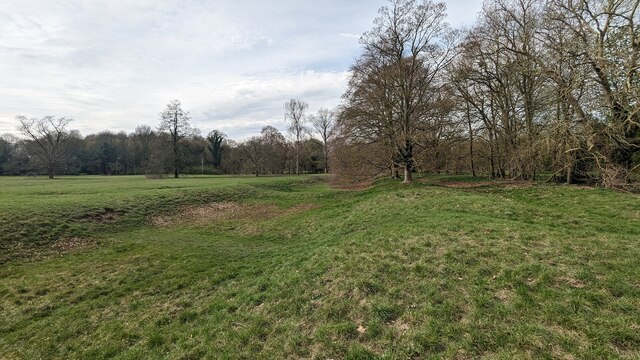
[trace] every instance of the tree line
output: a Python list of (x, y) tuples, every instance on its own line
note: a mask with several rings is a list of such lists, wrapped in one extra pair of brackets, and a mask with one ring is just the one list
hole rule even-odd
[(410, 183), (414, 172), (457, 172), (480, 173), (494, 177), (527, 180), (542, 178), (569, 183), (598, 183), (607, 187), (622, 186), (637, 178), (640, 165), (640, 137), (638, 59), (640, 47), (639, 0), (486, 0), (474, 26), (466, 30), (453, 29), (446, 23), (446, 5), (429, 1), (393, 0), (381, 9), (372, 29), (362, 36), (363, 52), (352, 67), (352, 75), (340, 112), (333, 167), (347, 177), (366, 177), (387, 172)]
[(184, 174), (251, 174), (255, 175), (327, 172), (329, 144), (332, 138), (335, 121), (333, 112), (322, 108), (317, 114), (307, 115), (308, 104), (302, 100), (292, 99), (284, 107), (291, 137), (286, 136), (273, 126), (264, 126), (259, 134), (243, 141), (234, 141), (218, 130), (213, 130), (204, 137), (198, 129), (191, 127), (191, 117), (188, 111), (184, 110), (178, 100), (171, 101), (160, 114), (158, 127), (154, 128), (147, 125), (140, 125), (131, 133), (105, 131), (85, 136), (70, 128), (73, 120), (63, 117), (46, 116), (39, 118), (16, 117), (22, 137), (7, 135), (0, 137), (0, 175), (46, 175), (50, 178), (63, 174), (123, 175), (144, 174), (148, 177), (153, 178)]
[(623, 187), (640, 178), (640, 85), (638, 60), (640, 49), (640, 0), (486, 0), (475, 24), (469, 29), (454, 29), (447, 23), (446, 4), (425, 0), (390, 0), (388, 5), (381, 8), (372, 28), (361, 36), (362, 52), (351, 67), (349, 84), (336, 111), (322, 110), (310, 117), (305, 101), (294, 99), (284, 104), (289, 138), (270, 125), (246, 141), (235, 142), (217, 130), (204, 137), (189, 126), (190, 117), (175, 100), (166, 107), (157, 130), (143, 125), (130, 134), (104, 132), (84, 137), (68, 129), (68, 118), (19, 119), (25, 139), (6, 137), (0, 141), (0, 171), (5, 174), (56, 173), (177, 175), (181, 172), (197, 173), (260, 174), (331, 172), (341, 178), (351, 180), (368, 179), (385, 174), (411, 184), (414, 173), (466, 173), (521, 180), (546, 179), (559, 182), (599, 184), (606, 187)]

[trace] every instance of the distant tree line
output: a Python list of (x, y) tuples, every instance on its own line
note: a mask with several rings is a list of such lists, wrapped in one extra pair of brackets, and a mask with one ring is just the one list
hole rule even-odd
[(568, 183), (597, 183), (607, 187), (624, 186), (640, 175), (640, 67), (640, 13), (639, 0), (486, 0), (475, 26), (463, 31), (450, 28), (446, 21), (446, 5), (429, 1), (395, 0), (381, 9), (373, 29), (362, 36), (363, 52), (352, 67), (352, 76), (338, 115), (338, 134), (332, 159), (334, 171), (349, 177), (368, 177), (387, 172), (410, 183), (414, 172), (462, 172), (502, 178), (528, 180), (541, 178)]
[[(61, 174), (122, 175), (144, 174), (151, 178), (170, 176), (177, 177), (181, 174), (247, 174), (258, 175), (326, 172), (328, 150), (333, 128), (333, 112), (323, 109), (316, 115), (306, 115), (307, 105), (304, 101), (295, 99), (288, 102), (285, 108), (291, 134), (290, 138), (272, 126), (264, 126), (259, 134), (243, 141), (234, 141), (218, 130), (211, 131), (207, 136), (202, 136), (199, 130), (191, 127), (189, 111), (183, 110), (179, 101), (171, 101), (160, 115), (158, 128), (140, 124), (132, 133), (106, 131), (83, 136), (78, 131), (70, 130), (72, 119), (49, 116), (31, 119), (18, 115), (17, 120), (22, 137), (7, 135), (0, 137), (0, 175), (46, 175), (51, 178)], [(295, 118), (291, 117), (288, 106), (293, 103), (297, 105)]]

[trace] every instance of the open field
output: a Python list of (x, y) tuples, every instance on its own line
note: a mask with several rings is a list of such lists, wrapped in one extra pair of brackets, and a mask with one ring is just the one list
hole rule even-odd
[(121, 358), (125, 359), (156, 358), (186, 359), (209, 358), (452, 358), (465, 359), (560, 358), (640, 358), (640, 200), (639, 196), (588, 188), (523, 183), (459, 182), (460, 178), (431, 178), (408, 187), (384, 180), (365, 190), (347, 191), (329, 187), (321, 177), (241, 178), (207, 177), (155, 180), (138, 177), (81, 177), (52, 180), (0, 177), (0, 358)]

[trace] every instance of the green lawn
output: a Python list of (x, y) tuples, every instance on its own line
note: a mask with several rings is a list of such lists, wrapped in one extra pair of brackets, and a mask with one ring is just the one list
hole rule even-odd
[(434, 178), (409, 186), (384, 180), (363, 191), (345, 191), (329, 187), (321, 177), (199, 177), (148, 181), (141, 177), (81, 177), (53, 180), (0, 177), (0, 260), (0, 358), (126, 358), (196, 359), (201, 358), (455, 358), (460, 359), (567, 358), (640, 358), (640, 196), (595, 189), (539, 184), (455, 184), (456, 178)]

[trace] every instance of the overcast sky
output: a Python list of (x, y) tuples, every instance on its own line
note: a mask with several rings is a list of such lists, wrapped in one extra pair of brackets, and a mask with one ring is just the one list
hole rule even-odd
[[(360, 51), (359, 36), (371, 27), (379, 7), (385, 4), (384, 0), (187, 0), (183, 1), (141, 0), (68, 1), (64, 0), (0, 0), (0, 133), (16, 132), (16, 115), (20, 114), (30, 117), (53, 115), (73, 118), (72, 128), (87, 134), (103, 130), (132, 131), (139, 123), (157, 127), (159, 113), (170, 100), (179, 99), (192, 116), (192, 123), (204, 133), (218, 128), (233, 138), (240, 139), (259, 132), (262, 126), (270, 124), (284, 130), (283, 103), (290, 98), (301, 98), (309, 103), (311, 112), (337, 105), (346, 85), (348, 68)], [(448, 0), (449, 23), (456, 26), (473, 24), (481, 5), (481, 0)]]

